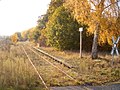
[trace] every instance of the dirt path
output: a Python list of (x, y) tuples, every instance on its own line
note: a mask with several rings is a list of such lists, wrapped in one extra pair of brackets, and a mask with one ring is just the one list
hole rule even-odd
[(74, 86), (60, 87), (51, 87), (51, 90), (120, 90), (120, 84), (112, 84), (114, 85), (102, 86), (93, 86), (95, 87), (91, 86), (86, 86), (88, 87), (82, 86)]

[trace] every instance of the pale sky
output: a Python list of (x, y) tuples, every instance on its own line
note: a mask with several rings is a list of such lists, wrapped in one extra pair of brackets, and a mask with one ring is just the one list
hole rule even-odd
[(45, 14), (47, 9), (48, 9), (48, 4), (49, 4), (51, 0), (0, 0), (0, 35), (12, 35), (13, 33), (23, 31), (28, 29), (37, 25), (38, 16)]

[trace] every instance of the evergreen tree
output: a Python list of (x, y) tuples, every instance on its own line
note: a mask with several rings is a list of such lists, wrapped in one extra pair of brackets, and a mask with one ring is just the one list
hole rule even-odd
[(47, 31), (47, 43), (51, 46), (55, 47), (61, 50), (70, 49), (78, 49), (79, 47), (79, 30), (78, 32), (79, 25), (76, 20), (74, 20), (69, 11), (64, 8), (64, 6), (60, 6), (62, 7), (58, 7), (50, 18), (47, 24), (46, 33)]

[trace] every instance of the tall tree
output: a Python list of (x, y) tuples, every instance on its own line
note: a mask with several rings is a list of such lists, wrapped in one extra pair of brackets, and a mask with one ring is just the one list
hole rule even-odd
[(38, 22), (37, 28), (40, 30), (40, 35), (39, 39), (40, 37), (39, 43), (40, 41), (41, 45), (44, 45), (45, 47), (46, 42), (46, 38), (47, 38), (45, 34), (46, 34), (45, 27), (46, 29), (46, 25), (49, 20), (57, 8), (58, 8), (63, 5), (63, 0), (51, 0), (50, 5), (49, 3), (49, 7), (46, 13), (46, 14), (40, 16), (37, 22)]
[(61, 50), (70, 49), (75, 49), (77, 48), (78, 50), (79, 46), (79, 30), (78, 32), (79, 25), (75, 19), (74, 21), (74, 19), (71, 15), (69, 11), (64, 8), (64, 6), (60, 6), (62, 7), (58, 7), (50, 18), (47, 24), (46, 33), (47, 31), (47, 38), (48, 44), (56, 48)]
[(49, 5), (49, 10), (48, 8), (47, 12), (49, 15), (49, 17), (54, 13), (57, 8), (63, 5), (64, 1), (65, 0), (51, 0), (50, 4)]
[(46, 24), (48, 20), (48, 14), (46, 12), (46, 14), (39, 16), (39, 18), (37, 22), (38, 22), (37, 28), (41, 30), (45, 28), (46, 26)]
[(89, 27), (88, 32), (94, 33), (93, 43), (92, 47), (92, 51), (91, 55), (92, 59), (94, 59), (98, 58), (98, 51), (97, 47), (98, 45), (98, 41), (99, 35), (104, 26), (102, 26), (106, 23), (102, 24), (104, 17), (108, 23), (109, 27), (112, 23), (112, 22), (116, 22), (116, 20), (118, 16), (118, 11), (119, 13), (118, 6), (119, 8), (118, 2), (120, 2), (120, 0), (66, 0), (65, 6), (70, 9), (73, 13), (74, 17), (76, 18), (78, 22), (82, 22), (88, 25)]
[(37, 27), (41, 30), (45, 28), (46, 28), (46, 24), (48, 21), (49, 17), (51, 17), (51, 16), (55, 11), (57, 8), (63, 5), (63, 1), (65, 0), (51, 0), (51, 3), (50, 1), (49, 7), (46, 13), (46, 14), (39, 16), (39, 18), (37, 22), (38, 22), (38, 23)]

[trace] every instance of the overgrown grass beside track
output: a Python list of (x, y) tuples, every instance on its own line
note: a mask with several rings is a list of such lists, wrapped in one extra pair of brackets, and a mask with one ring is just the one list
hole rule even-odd
[(76, 72), (78, 76), (77, 77), (78, 80), (81, 81), (81, 84), (88, 85), (99, 85), (106, 84), (110, 83), (117, 82), (119, 83), (120, 79), (120, 61), (119, 57), (116, 57), (115, 55), (114, 64), (112, 67), (111, 59), (112, 59), (111, 55), (107, 53), (102, 53), (102, 51), (99, 55), (100, 58), (95, 60), (91, 60), (90, 55), (90, 53), (87, 53), (83, 52), (83, 57), (81, 60), (79, 57), (79, 51), (59, 51), (53, 48), (47, 47), (41, 47), (41, 49), (47, 52), (52, 55), (62, 59), (63, 60), (74, 67), (75, 68), (71, 69), (72, 71)]
[[(109, 55), (103, 56), (104, 55), (99, 56), (102, 57), (96, 61), (95, 60), (91, 60), (90, 57), (89, 53), (83, 53), (83, 57), (81, 60), (79, 57), (79, 52), (65, 51), (59, 51), (52, 48), (42, 48), (42, 49), (50, 54), (55, 56), (63, 60), (73, 66), (75, 67), (71, 69), (66, 68), (58, 63), (52, 62), (54, 64), (69, 75), (73, 77), (74, 79), (78, 81), (79, 82), (72, 80), (63, 73), (62, 73), (58, 70), (52, 66), (44, 60), (39, 57), (30, 51), (29, 49), (25, 48), (29, 56), (45, 82), (48, 87), (53, 86), (59, 86), (78, 85), (100, 85), (120, 80), (120, 62), (119, 58), (115, 58), (115, 63), (113, 67), (111, 67), (111, 58)], [(20, 45), (16, 46), (12, 45), (8, 51), (6, 50), (1, 50), (0, 48), (0, 90), (45, 90), (45, 88), (34, 69), (28, 60)]]
[(44, 87), (40, 81), (38, 79), (37, 74), (36, 74), (31, 66), (27, 60), (27, 59), (24, 55), (20, 48), (21, 47), (16, 46), (12, 46), (10, 52), (4, 51), (0, 51), (0, 55), (1, 53), (0, 58), (1, 58), (0, 61), (1, 62), (0, 65), (0, 90), (39, 90), (40, 88), (44, 88)]
[[(28, 60), (28, 59), (24, 53), (22, 49), (18, 44), (18, 46), (14, 46), (12, 45), (9, 52), (5, 50), (4, 51), (0, 50), (0, 69), (0, 90), (46, 90), (44, 86), (38, 76), (34, 69)], [(53, 86), (60, 86), (73, 85), (77, 85), (78, 83), (72, 80), (68, 77), (55, 68), (45, 61), (41, 59), (30, 51), (31, 50), (27, 49), (25, 50), (27, 51), (29, 56), (37, 69), (44, 80), (48, 87)], [(75, 73), (61, 65), (59, 65), (55, 64), (62, 70), (66, 71), (69, 75), (76, 78), (77, 77), (76, 73)]]

